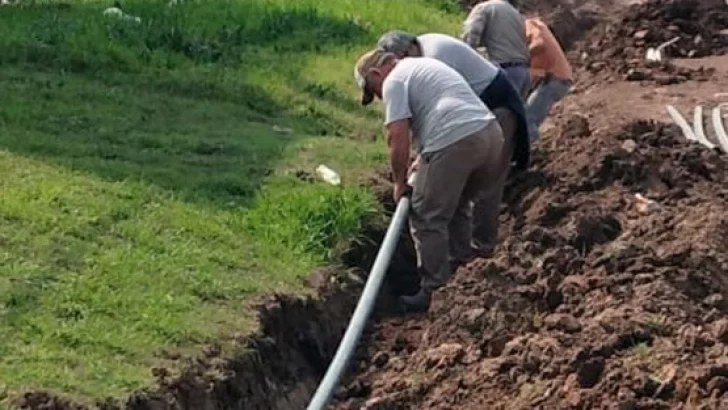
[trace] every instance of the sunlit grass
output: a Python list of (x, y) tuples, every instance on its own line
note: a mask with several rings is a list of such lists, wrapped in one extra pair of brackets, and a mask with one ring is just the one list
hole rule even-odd
[[(126, 11), (143, 19), (140, 26), (103, 18), (100, 12), (111, 3), (73, 1), (67, 9), (49, 1), (32, 7), (0, 7), (0, 173), (0, 379), (0, 397), (7, 396), (7, 403), (25, 390), (43, 388), (84, 401), (109, 396), (121, 396), (151, 383), (150, 367), (166, 363), (162, 351), (193, 351), (204, 343), (230, 340), (234, 335), (256, 329), (249, 302), (266, 292), (304, 292), (301, 278), (318, 265), (335, 262), (332, 247), (360, 236), (363, 225), (381, 221), (379, 209), (368, 189), (360, 184), (372, 171), (387, 166), (378, 107), (360, 108), (351, 72), (356, 55), (372, 45), (381, 32), (395, 28), (456, 33), (460, 19), (449, 1), (363, 0), (244, 0), (236, 1), (190, 1), (173, 8), (162, 2), (122, 2)], [(323, 162), (341, 173), (344, 185), (335, 187), (316, 180), (313, 169)]]

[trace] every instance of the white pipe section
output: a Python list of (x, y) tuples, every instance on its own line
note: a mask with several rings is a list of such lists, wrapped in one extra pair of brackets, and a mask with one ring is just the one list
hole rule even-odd
[(708, 140), (706, 136), (704, 131), (703, 120), (703, 113), (702, 106), (697, 106), (694, 111), (693, 126), (697, 141), (709, 149), (715, 149), (716, 146)]
[(677, 125), (681, 128), (682, 132), (686, 139), (690, 141), (697, 141), (697, 138), (693, 130), (682, 115), (679, 112), (676, 108), (671, 105), (667, 105), (666, 108), (670, 116)]
[[(359, 301), (335, 355), (325, 375), (306, 410), (325, 410), (340, 379), (343, 375), (353, 354), (370, 315), (374, 307), (377, 296), (396, 246), (410, 207), (410, 198), (405, 196), (400, 199), (370, 273)], [(410, 186), (414, 180), (415, 172), (410, 178)]]
[(721, 110), (723, 103), (714, 108), (712, 114), (713, 126), (716, 132), (718, 141), (722, 147), (724, 152), (728, 153), (728, 136), (726, 133), (723, 123), (721, 115)]

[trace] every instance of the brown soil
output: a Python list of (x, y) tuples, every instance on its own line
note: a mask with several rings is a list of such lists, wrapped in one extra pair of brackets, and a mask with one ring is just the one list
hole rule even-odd
[[(648, 18), (663, 18), (649, 28), (669, 26), (670, 13), (659, 9), (680, 10), (673, 2), (664, 7), (651, 2), (608, 16), (579, 43), (580, 31), (574, 29), (576, 68), (589, 67), (589, 59), (581, 66), (581, 55), (606, 27), (619, 27), (630, 34), (601, 44), (605, 64), (603, 70), (580, 70), (575, 92), (555, 107), (536, 148), (531, 170), (510, 180), (503, 214), (502, 247), (492, 260), (479, 260), (461, 270), (447, 287), (437, 292), (429, 314), (382, 319), (364, 339), (352, 377), (337, 391), (336, 409), (728, 409), (728, 245), (728, 156), (685, 141), (676, 126), (646, 119), (668, 120), (664, 104), (677, 105), (691, 122), (693, 105), (702, 104), (707, 111), (722, 100), (716, 94), (728, 85), (728, 59), (702, 60), (706, 67), (670, 63), (656, 67), (623, 59), (644, 55), (644, 51), (616, 51), (635, 46), (633, 34)], [(728, 8), (706, 0), (701, 6), (702, 34), (724, 28), (709, 22), (728, 16)], [(634, 195), (639, 193), (657, 202), (659, 210), (641, 212)], [(691, 56), (725, 54), (725, 46), (712, 42)], [(641, 82), (624, 81), (635, 67), (648, 73)], [(554, 31), (569, 18), (556, 18), (549, 21)], [(679, 81), (660, 78), (681, 75)], [(657, 44), (644, 42), (642, 49)]]
[[(666, 125), (665, 103), (677, 106), (691, 122), (691, 109), (698, 103), (708, 110), (726, 98), (715, 94), (728, 89), (728, 56), (651, 66), (643, 63), (645, 50), (677, 35), (682, 39), (667, 52), (673, 57), (726, 54), (728, 8), (722, 0), (653, 1), (625, 7), (627, 0), (599, 1), (575, 0), (523, 1), (525, 11), (541, 13), (568, 50), (578, 74), (574, 92), (554, 107), (533, 154), (532, 168), (510, 180), (502, 213), (502, 245), (493, 259), (477, 261), (459, 271), (448, 286), (437, 292), (429, 314), (400, 317), (387, 314), (391, 291), (403, 292), (417, 285), (411, 239), (405, 234), (394, 258), (374, 323), (365, 334), (346, 380), (337, 392), (332, 409), (728, 409), (728, 155), (686, 142), (675, 126)], [(186, 370), (179, 376), (166, 369), (153, 369), (159, 385), (120, 402), (100, 402), (96, 408), (137, 410), (304, 409), (331, 359), (360, 293), (363, 275), (372, 263), (384, 231), (372, 228), (371, 241), (342, 256), (349, 272), (319, 271), (310, 278), (321, 297), (305, 298), (275, 295), (261, 304), (261, 332), (239, 343), (249, 352), (223, 359), (213, 345), (197, 358), (181, 358)], [(18, 403), (27, 410), (86, 409), (43, 392), (30, 392)], [(374, 181), (389, 212), (393, 210), (385, 176)], [(643, 213), (634, 198), (637, 192), (657, 202), (658, 209)]]
[[(666, 85), (693, 80), (707, 80), (713, 72), (709, 70), (691, 69), (676, 66), (670, 63), (670, 59), (681, 58), (695, 58), (713, 55), (722, 55), (728, 53), (728, 14), (724, 0), (650, 0), (627, 7), (615, 17), (605, 20), (575, 49), (571, 56), (577, 64), (592, 74), (615, 75), (624, 80), (654, 83)], [(654, 48), (673, 39), (678, 41), (662, 49), (664, 63), (648, 63), (645, 58), (648, 48)]]
[[(357, 375), (340, 390), (336, 409), (461, 409), (674, 408), (679, 403), (703, 403), (704, 408), (718, 409), (728, 405), (728, 322), (724, 318), (728, 310), (728, 252), (728, 162), (717, 153), (686, 143), (675, 127), (640, 120), (610, 133), (593, 135), (585, 117), (573, 116), (563, 123), (556, 148), (536, 151), (534, 170), (515, 178), (507, 194), (508, 212), (504, 215), (503, 246), (494, 260), (480, 261), (461, 271), (445, 289), (438, 292), (430, 313), (419, 317), (391, 318), (377, 324), (365, 342)], [(637, 210), (633, 194), (640, 193), (658, 202), (660, 209), (646, 215)], [(627, 139), (637, 143), (631, 153), (622, 147)]]

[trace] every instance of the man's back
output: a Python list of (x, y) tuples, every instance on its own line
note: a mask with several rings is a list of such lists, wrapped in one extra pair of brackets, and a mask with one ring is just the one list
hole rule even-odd
[(464, 22), (464, 31), (463, 38), (465, 42), (474, 47), (483, 45), (487, 48), (487, 52), (490, 59), (498, 63), (528, 63), (529, 59), (528, 49), (526, 40), (524, 20), (518, 10), (505, 0), (489, 0), (475, 5)]
[(491, 63), (464, 42), (454, 37), (442, 34), (434, 33), (429, 33), (416, 37), (421, 47), (423, 57), (430, 57), (443, 62), (454, 69), (464, 77), (476, 94), (481, 94), (490, 83), (491, 83), (498, 73), (498, 67)]
[(496, 118), (479, 98), (460, 74), (441, 61), (426, 57), (401, 59), (390, 73), (384, 83), (382, 100), (385, 106), (385, 124), (411, 117), (413, 134), (419, 153), (425, 153), (438, 151), (480, 130)]

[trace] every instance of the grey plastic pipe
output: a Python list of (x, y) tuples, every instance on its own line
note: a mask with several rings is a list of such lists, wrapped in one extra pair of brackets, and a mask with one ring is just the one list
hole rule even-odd
[[(398, 241), (405, 220), (409, 211), (410, 203), (410, 197), (403, 196), (399, 201), (375, 260), (359, 301), (335, 355), (306, 410), (325, 410), (340, 380), (343, 375), (352, 356), (375, 304), (376, 299)], [(414, 179), (414, 174), (410, 181)]]

